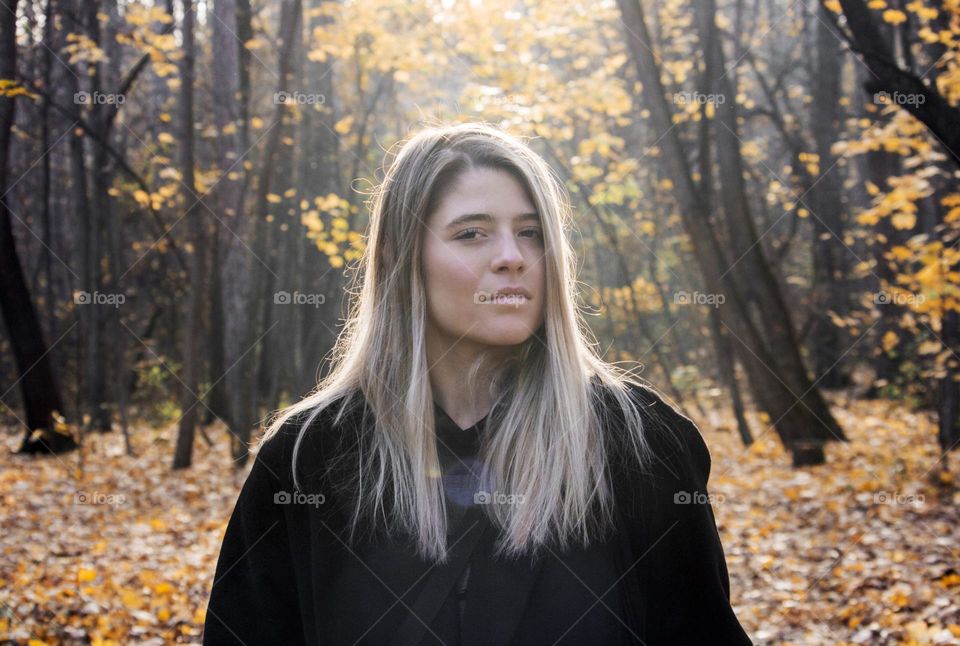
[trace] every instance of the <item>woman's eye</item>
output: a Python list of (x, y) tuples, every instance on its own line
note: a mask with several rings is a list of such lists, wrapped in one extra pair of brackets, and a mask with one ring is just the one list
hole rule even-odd
[(473, 235), (482, 232), (478, 229), (474, 228), (475, 229), (469, 229), (465, 230), (454, 239), (461, 240), (461, 239), (466, 240), (473, 239)]
[[(456, 240), (473, 240), (478, 234), (482, 234), (482, 230), (476, 228), (472, 228), (463, 231), (455, 237)], [(524, 235), (532, 239), (542, 239), (542, 230), (535, 228), (530, 229), (526, 229), (520, 232), (521, 235)]]

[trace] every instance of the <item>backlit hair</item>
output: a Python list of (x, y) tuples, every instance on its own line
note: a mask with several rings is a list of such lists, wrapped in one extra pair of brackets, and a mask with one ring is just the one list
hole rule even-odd
[[(258, 448), (294, 417), (302, 424), (295, 443), (292, 468), (297, 487), (297, 457), (306, 431), (320, 412), (337, 401), (346, 402), (359, 392), (373, 414), (372, 431), (360, 446), (359, 463), (353, 466), (357, 496), (352, 507), (351, 536), (364, 520), (400, 528), (414, 538), (420, 556), (440, 562), (446, 561), (447, 522), (436, 442), (433, 403), (426, 353), (427, 305), (421, 259), (429, 215), (462, 172), (475, 167), (506, 171), (521, 183), (540, 217), (543, 232), (546, 293), (543, 326), (518, 348), (490, 385), (494, 407), (483, 430), (480, 455), (485, 481), (493, 481), (497, 492), (523, 495), (523, 504), (489, 504), (481, 506), (501, 531), (498, 552), (515, 556), (551, 544), (566, 547), (572, 540), (584, 545), (613, 526), (612, 493), (603, 432), (605, 410), (598, 405), (592, 377), (612, 396), (641, 467), (651, 458), (636, 400), (628, 395), (627, 383), (635, 383), (625, 371), (600, 359), (576, 300), (575, 256), (567, 235), (572, 216), (565, 190), (545, 161), (520, 139), (488, 124), (467, 123), (423, 129), (401, 144), (372, 200), (367, 243), (352, 290), (349, 316), (331, 354), (331, 372), (301, 401), (274, 413)], [(491, 364), (484, 354), (468, 373), (471, 381)]]

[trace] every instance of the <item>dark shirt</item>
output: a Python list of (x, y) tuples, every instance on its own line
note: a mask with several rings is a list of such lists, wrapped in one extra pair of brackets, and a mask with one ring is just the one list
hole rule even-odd
[[(338, 487), (350, 475), (363, 477), (366, 484), (375, 475), (358, 471), (359, 446), (369, 441), (372, 423), (361, 393), (345, 402), (334, 402), (307, 425), (305, 416), (290, 420), (259, 450), (227, 525), (214, 576), (204, 627), (203, 644), (262, 644), (389, 645), (424, 587), (435, 564), (419, 557), (409, 540), (364, 540), (363, 533), (351, 537), (352, 487)], [(631, 642), (647, 646), (701, 644), (741, 646), (750, 642), (731, 607), (727, 568), (707, 490), (711, 457), (698, 428), (647, 386), (631, 385), (631, 392), (642, 412), (645, 436), (655, 457), (642, 472), (625, 443), (622, 415), (610, 404), (611, 394), (600, 390), (596, 402), (610, 413), (604, 432), (618, 518), (620, 548), (614, 555)], [(469, 574), (462, 629), (448, 624), (459, 619), (457, 603), (445, 610), (444, 634), (461, 635), (461, 646), (552, 644), (562, 637), (564, 642), (594, 644), (598, 633), (621, 625), (608, 608), (617, 611), (616, 590), (604, 595), (601, 589), (611, 577), (594, 554), (575, 554), (549, 560), (538, 573), (520, 561), (505, 565), (496, 560), (478, 561)], [(304, 429), (297, 460), (302, 492), (293, 489), (291, 460), (300, 429)], [(577, 615), (586, 600), (595, 601), (577, 577), (604, 599), (579, 621)], [(475, 555), (489, 554), (488, 533), (482, 534)], [(341, 420), (334, 419), (340, 403), (349, 403)]]
[[(536, 643), (616, 645), (629, 643), (626, 620), (621, 602), (622, 591), (618, 585), (617, 540), (596, 541), (586, 548), (552, 549), (544, 555), (546, 560), (537, 572), (523, 616), (534, 617), (550, 614), (562, 618), (546, 630), (533, 622), (520, 620), (511, 643), (522, 644)], [(454, 591), (442, 607), (422, 643), (460, 646), (475, 615), (485, 615), (496, 610), (496, 602), (518, 574), (516, 568), (533, 568), (528, 559), (517, 562), (493, 556), (493, 541), (487, 540), (478, 545)], [(435, 403), (436, 433), (451, 536), (459, 534), (463, 527), (465, 511), (472, 506), (485, 504), (492, 492), (492, 486), (482, 481), (482, 464), (478, 458), (482, 431), (486, 417), (467, 429), (462, 429)]]

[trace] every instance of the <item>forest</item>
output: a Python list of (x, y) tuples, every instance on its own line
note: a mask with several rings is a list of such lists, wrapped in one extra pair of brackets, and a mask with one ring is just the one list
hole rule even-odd
[(0, 639), (20, 643), (199, 643), (217, 548), (266, 417), (314, 389), (342, 327), (365, 246), (370, 200), (392, 150), (425, 125), (482, 120), (523, 138), (547, 161), (570, 193), (580, 308), (606, 361), (632, 367), (698, 425), (712, 454), (711, 493), (731, 577), (731, 603), (755, 644), (960, 644), (960, 519), (956, 456), (960, 425), (960, 0), (466, 0), (0, 0), (0, 420), (4, 445), (0, 476), (4, 540), (0, 556)]

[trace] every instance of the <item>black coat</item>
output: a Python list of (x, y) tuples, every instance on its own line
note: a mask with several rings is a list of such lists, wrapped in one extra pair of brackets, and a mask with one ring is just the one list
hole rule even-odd
[[(386, 644), (407, 615), (433, 565), (414, 556), (409, 544), (385, 539), (350, 542), (346, 507), (330, 482), (339, 468), (349, 468), (350, 440), (366, 425), (357, 412), (343, 426), (333, 426), (325, 410), (311, 426), (298, 454), (298, 476), (309, 484), (301, 495), (294, 494), (290, 462), (298, 424), (289, 423), (259, 451), (228, 524), (217, 565), (206, 617), (203, 644)], [(648, 473), (639, 472), (620, 443), (623, 418), (615, 414), (607, 429), (619, 520), (621, 583), (627, 592), (626, 624), (634, 643), (648, 645), (751, 644), (730, 606), (728, 573), (711, 506), (706, 498), (711, 458), (698, 428), (647, 387), (632, 390), (643, 406), (646, 435), (657, 458)], [(564, 588), (555, 589), (545, 601), (542, 588), (534, 599), (536, 569), (529, 574), (503, 583), (501, 595), (475, 607), (474, 616), (466, 615), (467, 642), (482, 644), (538, 643), (530, 637), (543, 635), (543, 643), (553, 643), (558, 628), (576, 621), (564, 604)]]

